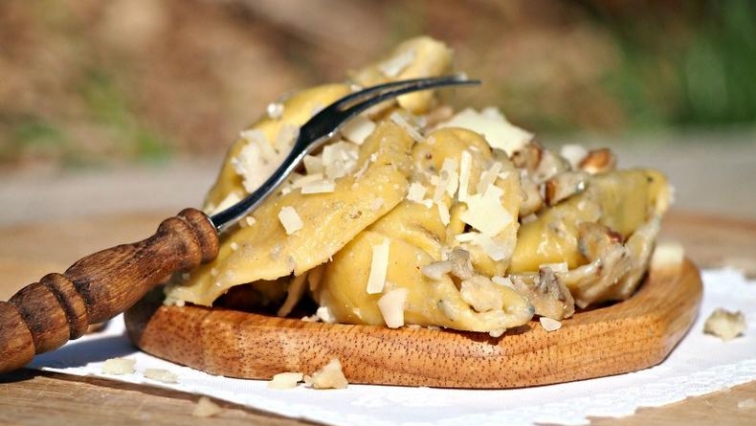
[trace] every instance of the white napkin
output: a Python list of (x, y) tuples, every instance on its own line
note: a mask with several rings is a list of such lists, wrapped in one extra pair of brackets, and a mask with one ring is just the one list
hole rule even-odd
[[(313, 390), (302, 385), (292, 390), (271, 390), (264, 381), (232, 379), (210, 375), (158, 359), (136, 350), (125, 337), (122, 317), (113, 321), (104, 333), (84, 337), (67, 345), (55, 352), (38, 356), (30, 367), (45, 370), (83, 376), (90, 375), (119, 381), (162, 387), (209, 396), (281, 415), (334, 425), (364, 426), (393, 425), (419, 426), (426, 425), (529, 425), (536, 422), (573, 425), (587, 424), (589, 416), (621, 417), (632, 414), (639, 407), (660, 406), (756, 380), (756, 281), (747, 281), (741, 273), (730, 269), (703, 271), (704, 295), (700, 315), (691, 330), (669, 357), (661, 365), (635, 373), (570, 383), (515, 390), (465, 390), (356, 385), (340, 390)], [(727, 342), (702, 333), (704, 320), (717, 307), (745, 312), (749, 328), (745, 336)], [(114, 357), (124, 357), (136, 360), (136, 373), (122, 376), (104, 375), (101, 370), (104, 360)], [(179, 384), (167, 384), (144, 378), (143, 373), (146, 368), (164, 368), (179, 375)]]

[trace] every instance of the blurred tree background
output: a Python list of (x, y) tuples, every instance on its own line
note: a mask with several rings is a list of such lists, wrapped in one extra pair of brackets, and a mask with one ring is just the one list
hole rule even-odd
[(348, 71), (374, 60), (398, 41), (425, 33), (447, 42), (455, 51), (458, 68), (485, 81), (485, 89), (457, 93), (456, 102), (477, 106), (498, 105), (513, 122), (538, 133), (567, 134), (590, 132), (614, 135), (669, 129), (752, 129), (756, 121), (756, 7), (750, 0), (669, 0), (665, 2), (620, 0), (417, 1), (379, 0), (1, 0), (0, 5), (0, 167), (9, 168), (43, 164), (64, 167), (111, 164), (115, 162), (163, 160), (182, 155), (220, 155), (237, 135), (239, 130), (261, 114), (267, 104), (290, 90), (324, 82), (342, 80)]

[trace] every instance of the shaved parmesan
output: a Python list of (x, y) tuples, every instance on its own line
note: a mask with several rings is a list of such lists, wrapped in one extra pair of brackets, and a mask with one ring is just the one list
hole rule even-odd
[(366, 292), (369, 294), (378, 294), (382, 292), (384, 287), (387, 275), (389, 258), (390, 240), (385, 239), (383, 243), (372, 246), (372, 254), (371, 267), (366, 288)]
[(334, 315), (328, 307), (329, 306), (320, 306), (316, 311), (316, 317), (320, 319), (322, 321), (326, 323), (334, 323), (335, 321), (335, 317)]
[(313, 182), (307, 184), (302, 187), (301, 192), (303, 194), (312, 194), (329, 193), (334, 192), (335, 188), (335, 182), (327, 180), (321, 180)]
[(319, 370), (315, 372), (312, 376), (304, 376), (305, 383), (315, 389), (344, 389), (348, 387), (348, 382), (343, 372), (341, 362), (337, 359), (332, 359), (329, 363)]
[(664, 243), (656, 246), (652, 255), (651, 262), (651, 268), (672, 267), (680, 267), (684, 260), (684, 248), (679, 243)]
[(450, 215), (449, 208), (443, 203), (436, 203), (439, 215), (439, 217), (443, 225), (446, 226), (450, 224), (451, 217)]
[(450, 158), (446, 158), (438, 175), (435, 184), (436, 186), (433, 197), (433, 201), (437, 203), (441, 203), (444, 192), (446, 192), (450, 197), (454, 196), (457, 190), (459, 182), (457, 172), (456, 174), (457, 162)]
[(485, 137), (491, 147), (503, 150), (509, 155), (521, 148), (532, 140), (533, 134), (526, 131), (508, 122), (498, 109), (490, 107), (478, 112), (470, 108), (464, 110), (460, 112), (447, 121), (438, 126), (438, 128), (451, 127), (462, 127), (476, 132)]
[(420, 142), (424, 139), (415, 126), (414, 126), (402, 115), (398, 112), (394, 111), (390, 116), (390, 120), (396, 124), (404, 129), (415, 141)]
[(292, 389), (296, 387), (298, 383), (304, 380), (304, 374), (300, 372), (285, 372), (283, 373), (275, 374), (272, 379), (268, 383), (266, 388), (278, 390)]
[(494, 276), (490, 280), (496, 284), (497, 284), (514, 290), (515, 288), (510, 277)]
[(356, 144), (361, 145), (370, 134), (372, 134), (376, 127), (376, 125), (373, 121), (366, 117), (361, 115), (358, 115), (353, 118), (344, 125), (341, 132), (344, 138)]
[(120, 358), (112, 358), (105, 361), (102, 367), (102, 372), (105, 374), (114, 375), (118, 375), (133, 374), (135, 370), (135, 365), (136, 361), (134, 359)]
[(406, 198), (411, 201), (417, 202), (418, 203), (422, 203), (424, 198), (427, 191), (425, 187), (421, 184), (417, 182), (414, 182), (410, 184)]
[(387, 77), (392, 78), (396, 77), (414, 61), (415, 55), (414, 49), (408, 49), (381, 63), (378, 66), (379, 71)]
[(477, 192), (480, 194), (484, 194), (489, 188), (493, 186), (503, 167), (503, 164), (499, 162), (494, 162), (494, 164), (487, 170), (482, 173), (479, 181), (477, 187)]
[(404, 310), (409, 291), (405, 288), (395, 288), (386, 293), (378, 300), (377, 305), (388, 328), (398, 328), (404, 326)]
[(472, 162), (472, 157), (470, 153), (466, 151), (462, 151), (460, 162), (459, 185), (458, 189), (459, 193), (458, 196), (458, 200), (463, 202), (467, 201), (468, 196), (469, 192), (469, 184)]
[(287, 235), (290, 235), (303, 228), (303, 224), (302, 220), (293, 207), (287, 206), (281, 209), (278, 215), (279, 221), (283, 226)]
[(165, 369), (155, 368), (147, 368), (144, 372), (144, 377), (153, 380), (165, 383), (178, 383), (178, 375), (175, 373)]
[(541, 317), (540, 316), (539, 321), (544, 330), (548, 332), (550, 332), (555, 331), (561, 328), (562, 324), (560, 321), (552, 319), (552, 318), (545, 317)]
[(508, 226), (512, 224), (514, 220), (513, 216), (501, 205), (500, 197), (503, 192), (500, 188), (493, 186), (483, 194), (477, 194), (467, 197), (467, 210), (460, 215), (461, 220), (489, 237), (497, 235)]
[(284, 104), (277, 102), (268, 104), (266, 111), (269, 118), (274, 119), (279, 119), (282, 117), (284, 110)]

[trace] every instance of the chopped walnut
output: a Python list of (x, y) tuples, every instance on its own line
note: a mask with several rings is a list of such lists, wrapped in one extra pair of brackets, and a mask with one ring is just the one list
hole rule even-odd
[(584, 171), (590, 174), (595, 174), (604, 173), (612, 171), (616, 168), (616, 158), (612, 152), (612, 151), (607, 148), (600, 149), (592, 150), (579, 162), (579, 168)]

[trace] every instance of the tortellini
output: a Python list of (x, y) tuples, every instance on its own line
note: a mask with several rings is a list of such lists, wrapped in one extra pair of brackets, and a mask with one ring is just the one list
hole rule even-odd
[[(430, 326), (498, 335), (526, 324), (536, 315), (561, 320), (590, 305), (629, 298), (646, 271), (661, 219), (669, 204), (669, 187), (663, 175), (653, 170), (618, 170), (609, 151), (572, 150), (558, 154), (533, 141), (533, 135), (509, 123), (497, 109), (465, 110), (455, 115), (430, 91), (401, 96), (359, 116), (319, 152), (307, 157), (302, 168), (259, 208), (223, 234), (218, 259), (173, 279), (166, 289), (166, 303), (226, 304), (273, 308), (280, 315), (291, 315), (303, 298), (313, 301), (311, 309), (321, 321), (390, 326)], [(297, 93), (269, 107), (269, 114), (245, 131), (230, 150), (204, 208), (208, 213), (219, 211), (250, 193), (275, 169), (290, 148), (299, 127), (320, 109), (358, 87), (400, 79), (442, 75), (451, 72), (452, 51), (436, 40), (422, 37), (407, 41), (380, 62), (353, 73), (351, 82), (321, 86)]]

